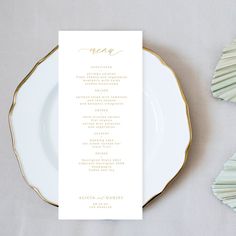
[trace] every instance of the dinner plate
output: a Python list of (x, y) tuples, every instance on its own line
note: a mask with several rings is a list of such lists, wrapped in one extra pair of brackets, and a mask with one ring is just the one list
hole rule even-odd
[[(40, 197), (47, 202), (53, 205), (58, 205), (58, 144), (57, 140), (58, 132), (58, 47), (55, 47), (52, 51), (40, 60), (18, 86), (15, 91), (12, 104), (9, 113), (9, 122), (13, 146), (23, 177), (31, 188), (35, 190)], [(177, 174), (181, 169), (186, 159), (191, 140), (191, 130), (189, 112), (186, 100), (174, 73), (157, 54), (148, 49), (144, 48), (143, 52), (144, 70), (144, 165), (143, 207), (149, 203), (149, 202), (162, 192), (167, 185)]]

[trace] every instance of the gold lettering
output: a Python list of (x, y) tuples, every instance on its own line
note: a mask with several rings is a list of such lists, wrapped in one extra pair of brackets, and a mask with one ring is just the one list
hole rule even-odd
[(78, 50), (81, 51), (87, 51), (94, 55), (101, 54), (109, 55), (110, 56), (114, 56), (123, 51), (121, 50), (116, 50), (113, 48), (82, 48)]

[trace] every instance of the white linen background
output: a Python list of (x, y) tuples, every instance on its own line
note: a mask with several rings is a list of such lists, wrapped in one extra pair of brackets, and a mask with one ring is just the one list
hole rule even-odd
[[(211, 189), (212, 182), (223, 166), (224, 162), (236, 151), (236, 105), (216, 100), (211, 96), (210, 89), (211, 80), (214, 69), (224, 46), (232, 41), (236, 36), (236, 1), (232, 0), (221, 1), (217, 0), (194, 1), (172, 0), (76, 0), (27, 1), (7, 0), (0, 0), (0, 132), (0, 236), (43, 236), (56, 235), (60, 236), (77, 235), (84, 236), (95, 235), (99, 236), (122, 235), (179, 235), (184, 236), (193, 235), (228, 235), (236, 235), (236, 213), (216, 199), (213, 195)], [(164, 59), (176, 72), (187, 98), (190, 108), (193, 131), (193, 142), (186, 165), (172, 184), (168, 186), (165, 192), (144, 209), (144, 219), (140, 221), (58, 221), (57, 208), (45, 203), (28, 187), (21, 176), (17, 162), (12, 149), (7, 117), (14, 90), (23, 77), (27, 74), (34, 64), (57, 44), (58, 30), (144, 30), (144, 45), (160, 54)]]

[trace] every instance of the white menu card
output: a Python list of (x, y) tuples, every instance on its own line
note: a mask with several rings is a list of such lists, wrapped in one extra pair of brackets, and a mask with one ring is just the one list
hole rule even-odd
[(143, 99), (142, 58), (142, 31), (59, 31), (59, 38), (59, 219), (142, 219), (142, 182), (143, 130)]

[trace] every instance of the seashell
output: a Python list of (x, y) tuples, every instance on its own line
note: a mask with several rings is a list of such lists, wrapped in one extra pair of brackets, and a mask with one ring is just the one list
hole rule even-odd
[(212, 186), (212, 189), (215, 196), (225, 204), (232, 208), (235, 212), (236, 210), (236, 152), (224, 165), (223, 169), (215, 180)]
[(230, 101), (232, 102), (236, 102), (236, 38), (232, 43), (224, 48), (222, 55), (216, 67), (212, 82), (211, 89), (213, 96), (222, 100)]

